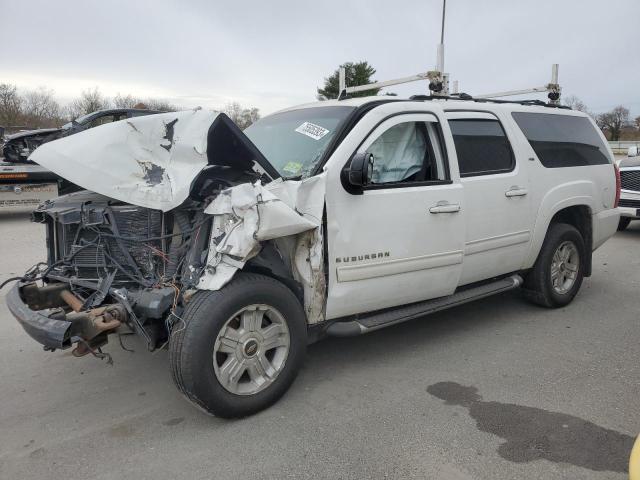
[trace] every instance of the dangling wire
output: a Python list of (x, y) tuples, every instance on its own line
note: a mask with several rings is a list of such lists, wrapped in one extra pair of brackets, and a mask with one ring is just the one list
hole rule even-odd
[(79, 338), (79, 343), (82, 343), (83, 345), (93, 356), (102, 360), (106, 360), (107, 365), (113, 365), (113, 361), (112, 356), (108, 353), (102, 351), (100, 347), (94, 350), (83, 338)]

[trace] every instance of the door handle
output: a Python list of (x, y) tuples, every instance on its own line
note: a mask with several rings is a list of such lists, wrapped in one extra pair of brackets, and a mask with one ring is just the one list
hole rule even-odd
[(446, 213), (454, 213), (459, 212), (461, 208), (459, 204), (440, 203), (440, 202), (429, 209), (429, 212), (433, 214)]
[(512, 197), (523, 196), (527, 195), (528, 191), (526, 188), (524, 188), (516, 186), (512, 186), (510, 189), (505, 192), (505, 196), (508, 197)]

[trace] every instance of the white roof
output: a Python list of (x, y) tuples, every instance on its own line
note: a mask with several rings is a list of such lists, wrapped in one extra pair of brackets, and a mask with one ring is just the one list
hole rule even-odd
[(329, 107), (338, 106), (349, 106), (358, 107), (372, 102), (383, 101), (408, 101), (424, 103), (434, 103), (444, 110), (479, 110), (495, 112), (496, 111), (520, 111), (581, 116), (587, 116), (584, 113), (566, 108), (557, 108), (540, 105), (525, 105), (514, 102), (493, 102), (489, 100), (476, 101), (472, 100), (462, 100), (442, 98), (443, 99), (422, 100), (391, 96), (369, 96), (363, 97), (350, 98), (343, 100), (329, 100), (312, 102), (291, 107), (275, 112), (275, 114), (290, 111), (307, 108)]

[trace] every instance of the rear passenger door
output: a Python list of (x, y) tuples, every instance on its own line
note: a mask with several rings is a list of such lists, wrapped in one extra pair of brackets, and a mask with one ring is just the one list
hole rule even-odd
[(447, 117), (454, 141), (465, 199), (465, 225), (464, 260), (460, 283), (462, 285), (521, 269), (528, 250), (534, 221), (531, 211), (529, 176), (527, 172), (528, 165), (518, 162), (502, 122), (494, 115), (488, 112), (448, 112)]

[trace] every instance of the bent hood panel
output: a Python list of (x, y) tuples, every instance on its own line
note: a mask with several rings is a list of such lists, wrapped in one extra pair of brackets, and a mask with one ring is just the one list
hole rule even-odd
[(29, 159), (47, 168), (64, 178), (84, 188), (121, 201), (145, 207), (167, 211), (177, 207), (188, 197), (193, 180), (209, 164), (231, 166), (246, 170), (251, 168), (262, 173), (273, 173), (273, 169), (259, 152), (226, 115), (213, 111), (197, 109), (193, 110), (137, 117), (96, 127), (43, 145), (33, 152)]

